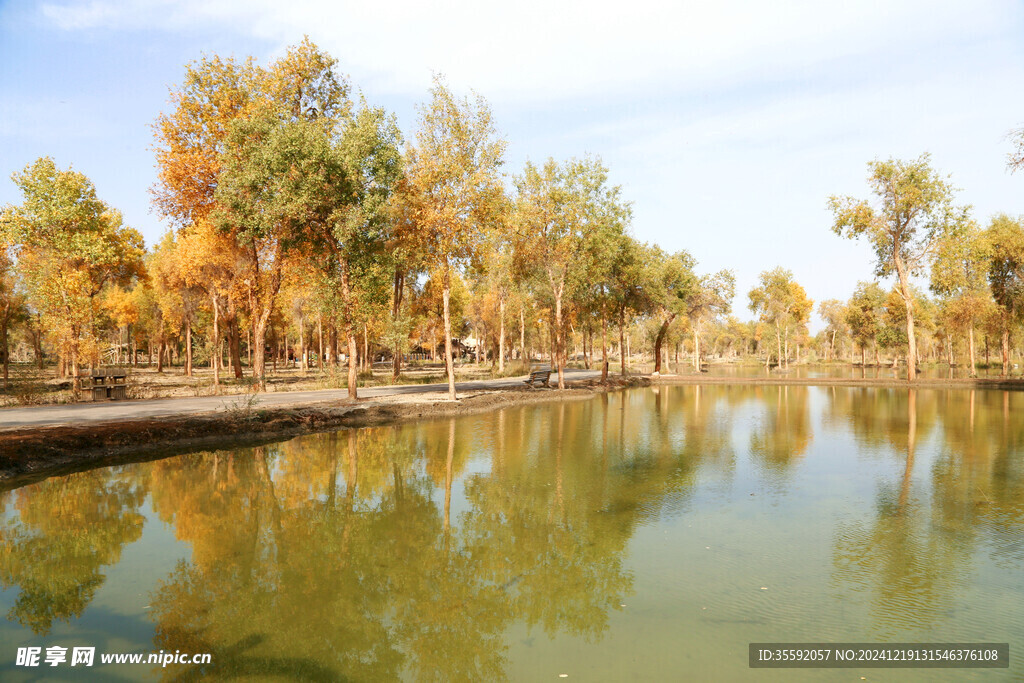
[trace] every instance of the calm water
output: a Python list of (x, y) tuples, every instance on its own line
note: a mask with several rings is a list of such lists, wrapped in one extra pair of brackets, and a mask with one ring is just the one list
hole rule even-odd
[[(639, 389), (577, 402), (520, 407), (464, 418), (306, 436), (266, 447), (206, 452), (54, 478), (0, 495), (3, 517), (0, 559), (0, 679), (81, 678), (82, 670), (15, 668), (17, 646), (95, 646), (98, 652), (211, 652), (213, 673), (244, 680), (561, 680), (769, 680), (1021, 680), (1024, 669), (1024, 393), (807, 387), (678, 386)], [(1010, 670), (749, 670), (746, 645), (766, 641), (1010, 641)], [(140, 664), (88, 668), (95, 679), (188, 679), (204, 672)]]

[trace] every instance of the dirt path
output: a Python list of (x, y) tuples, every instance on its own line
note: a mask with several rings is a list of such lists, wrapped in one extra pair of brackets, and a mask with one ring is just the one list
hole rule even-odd
[[(286, 408), (330, 402), (347, 401), (347, 389), (329, 389), (307, 391), (262, 393), (258, 394), (177, 398), (6, 408), (0, 409), (0, 431), (19, 430), (56, 426), (80, 426), (119, 422), (173, 418), (245, 409), (267, 409)], [(375, 399), (384, 397), (448, 392), (446, 383), (359, 388), (359, 399)], [(463, 393), (512, 389), (524, 387), (525, 376), (519, 377), (456, 383), (457, 391)], [(573, 381), (589, 380), (600, 376), (598, 371), (567, 369), (567, 379)]]

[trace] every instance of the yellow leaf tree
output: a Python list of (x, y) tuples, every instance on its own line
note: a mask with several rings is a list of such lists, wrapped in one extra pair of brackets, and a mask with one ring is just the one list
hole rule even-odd
[(68, 368), (77, 380), (82, 362), (95, 365), (98, 361), (96, 320), (101, 302), (100, 294), (108, 284), (125, 285), (142, 273), (143, 239), (138, 231), (123, 225), (121, 214), (97, 198), (93, 183), (82, 174), (72, 170), (60, 170), (51, 158), (43, 157), (12, 176), (25, 198), (22, 204), (5, 206), (0, 219), (25, 285), (30, 303), (43, 319), (44, 327), (52, 336), (62, 360), (61, 367)]
[(420, 120), (414, 143), (408, 146), (406, 171), (407, 189), (404, 195), (412, 206), (412, 214), (431, 270), (437, 271), (442, 283), (443, 317), (446, 367), (450, 399), (456, 400), (452, 346), (452, 335), (449, 305), (453, 272), (465, 267), (477, 258), (487, 230), (498, 214), (504, 193), (500, 173), (506, 143), (496, 132), (489, 107), (482, 97), (458, 100), (440, 78), (435, 78), (431, 101), (420, 109)]

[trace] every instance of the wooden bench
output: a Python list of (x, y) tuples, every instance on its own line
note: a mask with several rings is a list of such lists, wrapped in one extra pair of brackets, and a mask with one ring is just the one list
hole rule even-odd
[(122, 369), (110, 369), (106, 370), (98, 370), (89, 375), (80, 378), (83, 391), (89, 393), (93, 401), (108, 400), (123, 400), (127, 398), (127, 372)]
[(544, 368), (542, 369), (538, 369), (531, 371), (528, 379), (523, 382), (532, 388), (537, 383), (549, 388), (549, 379), (552, 372), (551, 368)]

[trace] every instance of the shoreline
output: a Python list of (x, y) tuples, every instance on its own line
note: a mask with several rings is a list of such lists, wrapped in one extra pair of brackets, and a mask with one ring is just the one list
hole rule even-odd
[(155, 460), (198, 450), (262, 445), (305, 434), (341, 429), (401, 423), (405, 421), (482, 413), (507, 407), (565, 400), (585, 400), (602, 393), (651, 384), (646, 378), (634, 377), (625, 379), (611, 378), (605, 384), (592, 380), (571, 381), (565, 389), (532, 390), (528, 388), (467, 390), (456, 403), (448, 400), (446, 394), (433, 393), (326, 402), (242, 411), (209, 413), (176, 417), (146, 418), (78, 426), (60, 425), (0, 431), (0, 491), (10, 490), (50, 477), (106, 466)]
[(175, 416), (152, 417), (78, 425), (61, 424), (0, 430), (0, 491), (9, 490), (50, 477), (105, 466), (155, 460), (197, 450), (264, 445), (303, 434), (486, 412), (517, 405), (592, 398), (596, 394), (643, 386), (739, 385), (744, 386), (822, 386), (861, 388), (970, 389), (1024, 391), (1024, 380), (994, 378), (905, 380), (886, 378), (727, 377), (695, 375), (611, 376), (605, 384), (593, 379), (569, 382), (566, 389), (495, 388), (466, 391), (457, 402), (448, 401), (446, 393), (438, 392), (385, 396), (354, 401), (341, 400)]
[(915, 389), (989, 389), (1019, 391), (1024, 391), (1024, 379), (1002, 378), (917, 379), (912, 383), (905, 379), (887, 378), (836, 378), (832, 377), (804, 378), (780, 376), (772, 377), (739, 377), (696, 375), (664, 375), (650, 377), (651, 385), (718, 385), (809, 386), (873, 387)]

